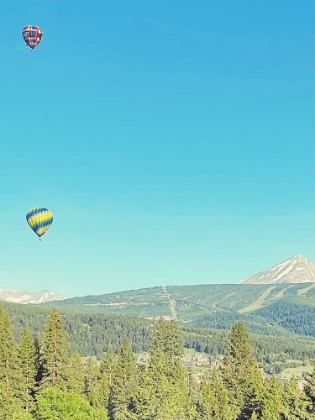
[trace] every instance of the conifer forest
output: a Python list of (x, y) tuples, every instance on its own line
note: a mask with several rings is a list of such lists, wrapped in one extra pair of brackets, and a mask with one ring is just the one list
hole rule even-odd
[(78, 350), (72, 349), (64, 318), (56, 309), (51, 309), (43, 329), (35, 334), (25, 325), (17, 339), (14, 335), (12, 321), (8, 311), (1, 305), (0, 310), (0, 420), (7, 420), (108, 420), (123, 420), (127, 419), (152, 420), (184, 419), (199, 420), (312, 420), (315, 415), (315, 381), (314, 360), (310, 360), (313, 370), (305, 375), (303, 387), (299, 387), (294, 375), (285, 384), (273, 374), (265, 376), (258, 364), (249, 335), (242, 320), (235, 322), (227, 337), (222, 363), (213, 366), (206, 377), (198, 378), (181, 362), (184, 349), (182, 332), (175, 320), (167, 321), (161, 318), (154, 323), (147, 342), (147, 359), (141, 363), (137, 362), (133, 349), (132, 338), (124, 336), (119, 350), (110, 346), (98, 360), (94, 357), (82, 357)]

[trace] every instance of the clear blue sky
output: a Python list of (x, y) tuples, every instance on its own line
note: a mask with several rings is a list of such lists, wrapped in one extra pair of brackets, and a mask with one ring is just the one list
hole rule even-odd
[[(0, 124), (1, 217), (0, 287), (33, 291), (48, 289), (67, 296), (104, 293), (159, 285), (215, 283), (235, 283), (298, 253), (314, 261), (314, 251), (313, 28), (313, 1), (258, 1), (161, 0), (157, 2), (141, 0), (90, 1), (16, 0), (0, 4), (2, 34), (0, 42), (1, 79)], [(32, 207), (47, 207), (54, 213), (54, 223), (41, 243), (27, 225), (24, 214)], [(33, 54), (25, 46), (20, 30), (28, 24), (41, 26), (44, 36)]]

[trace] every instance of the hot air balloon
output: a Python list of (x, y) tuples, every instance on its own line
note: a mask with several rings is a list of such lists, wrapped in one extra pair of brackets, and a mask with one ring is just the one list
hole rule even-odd
[(35, 233), (39, 238), (40, 241), (42, 236), (47, 232), (51, 225), (53, 221), (53, 215), (51, 211), (45, 208), (32, 208), (27, 212), (26, 217), (27, 222), (30, 227)]
[(31, 49), (33, 52), (33, 50), (40, 42), (43, 35), (42, 31), (41, 30), (38, 26), (34, 26), (28, 25), (23, 28), (22, 34), (23, 38), (26, 43)]

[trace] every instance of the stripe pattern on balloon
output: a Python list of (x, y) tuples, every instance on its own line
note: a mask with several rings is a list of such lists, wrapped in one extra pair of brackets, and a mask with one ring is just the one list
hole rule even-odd
[(30, 227), (35, 233), (38, 237), (42, 236), (47, 232), (51, 225), (53, 221), (53, 215), (51, 211), (45, 208), (32, 208), (27, 212), (26, 217), (27, 222)]

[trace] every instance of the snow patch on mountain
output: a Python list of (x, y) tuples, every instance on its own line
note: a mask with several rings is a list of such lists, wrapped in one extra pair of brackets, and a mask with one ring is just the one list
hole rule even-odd
[(65, 300), (66, 298), (51, 291), (46, 290), (38, 292), (27, 292), (23, 290), (9, 289), (4, 289), (0, 288), (0, 300), (8, 302), (23, 304), (37, 304), (51, 301), (60, 300)]
[(315, 282), (315, 263), (308, 260), (303, 256), (298, 254), (266, 270), (253, 275), (239, 282), (239, 284), (265, 284), (294, 283)]

